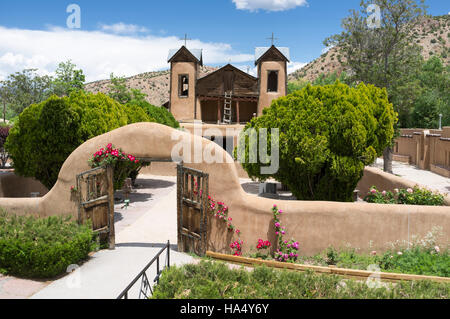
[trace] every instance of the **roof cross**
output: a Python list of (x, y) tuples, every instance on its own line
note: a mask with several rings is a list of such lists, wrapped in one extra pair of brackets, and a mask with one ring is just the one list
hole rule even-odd
[(271, 40), (272, 45), (274, 45), (275, 40), (277, 40), (279, 39), (274, 37), (274, 33), (272, 31), (272, 36), (270, 38), (266, 38), (266, 39)]
[(184, 45), (186, 48), (187, 46), (187, 41), (189, 40), (193, 40), (189, 38), (188, 39), (188, 35), (186, 33), (183, 40), (185, 44)]

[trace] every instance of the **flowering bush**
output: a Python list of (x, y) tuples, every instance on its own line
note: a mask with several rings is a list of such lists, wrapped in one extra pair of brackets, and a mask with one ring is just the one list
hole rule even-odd
[(241, 240), (236, 240), (236, 241), (230, 244), (230, 249), (231, 247), (234, 251), (233, 255), (236, 256), (241, 256), (242, 254), (242, 249), (243, 241)]
[(261, 239), (258, 240), (257, 249), (259, 250), (266, 249), (270, 247), (271, 245), (270, 241), (264, 241)]
[(230, 231), (236, 231), (237, 234), (239, 234), (239, 230), (236, 230), (235, 226), (232, 223), (232, 218), (228, 216), (228, 207), (225, 203), (218, 201), (217, 202), (210, 197), (212, 196), (208, 196), (208, 207), (211, 214), (220, 220), (224, 221), (227, 225), (227, 229)]
[(269, 242), (268, 240), (264, 241), (263, 239), (259, 239), (256, 247), (257, 251), (256, 255), (253, 257), (259, 258), (266, 259), (269, 254), (269, 251), (268, 251), (271, 246), (270, 240)]
[(286, 262), (294, 262), (298, 259), (298, 254), (299, 242), (291, 239), (290, 241), (282, 239), (285, 234), (285, 227), (281, 226), (281, 223), (278, 216), (284, 212), (278, 208), (275, 204), (272, 209), (274, 217), (275, 225), (275, 234), (277, 235), (278, 243), (278, 247), (275, 253), (275, 259), (279, 261)]
[[(235, 227), (232, 223), (232, 218), (228, 216), (229, 207), (224, 203), (219, 201), (215, 201), (209, 194), (208, 196), (208, 210), (213, 216), (227, 224), (227, 230), (230, 232), (234, 232), (238, 237), (240, 234), (240, 230)], [(194, 178), (194, 187), (193, 192), (196, 196), (197, 194), (202, 195), (202, 190), (198, 190), (198, 186), (197, 179)], [(242, 241), (238, 246), (236, 241), (230, 245), (231, 249), (239, 246), (239, 252), (241, 251)], [(233, 244), (235, 247), (231, 247)], [(240, 256), (241, 254), (237, 255)]]
[(436, 192), (434, 193), (431, 191), (417, 187), (405, 189), (395, 189), (394, 193), (389, 191), (378, 191), (376, 187), (372, 186), (368, 194), (364, 199), (367, 202), (371, 203), (392, 204), (420, 205), (439, 206), (444, 206), (444, 196)]
[(101, 148), (100, 150), (93, 154), (93, 157), (89, 161), (90, 166), (93, 168), (102, 166), (111, 165), (114, 167), (114, 190), (122, 189), (125, 179), (131, 175), (137, 176), (137, 172), (141, 169), (141, 167), (149, 164), (143, 164), (133, 156), (129, 154), (124, 153), (120, 148), (116, 149), (110, 142), (105, 148)]

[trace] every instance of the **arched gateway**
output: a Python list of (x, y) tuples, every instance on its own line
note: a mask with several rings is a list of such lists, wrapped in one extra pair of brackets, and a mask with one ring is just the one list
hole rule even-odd
[[(226, 204), (229, 208), (229, 215), (233, 220), (233, 224), (241, 230), (240, 239), (244, 241), (243, 252), (248, 251), (257, 244), (259, 238), (268, 239), (273, 242), (275, 238), (271, 208), (275, 204), (284, 211), (282, 220), (287, 229), (287, 236), (300, 242), (300, 253), (308, 255), (319, 252), (330, 246), (339, 247), (346, 245), (359, 248), (364, 251), (388, 249), (388, 243), (408, 239), (412, 235), (424, 236), (434, 226), (442, 227), (445, 243), (450, 233), (450, 216), (447, 207), (392, 205), (385, 205), (362, 203), (316, 202), (306, 201), (282, 201), (263, 198), (248, 194), (242, 189), (234, 161), (228, 153), (215, 143), (198, 136), (155, 123), (138, 123), (120, 128), (89, 140), (79, 147), (67, 158), (60, 171), (57, 183), (43, 198), (0, 198), (0, 206), (10, 212), (17, 214), (36, 214), (43, 217), (51, 215), (70, 215), (77, 219), (79, 203), (72, 195), (71, 187), (76, 185), (76, 175), (89, 170), (88, 159), (100, 148), (110, 143), (139, 158), (172, 159), (175, 153), (175, 161), (183, 162), (186, 168), (196, 170), (208, 175), (208, 194), (213, 198)], [(216, 218), (209, 218), (206, 226), (206, 249), (218, 252), (230, 252), (229, 243), (236, 239), (237, 234), (227, 231), (227, 226)], [(224, 163), (211, 163), (200, 158), (196, 158), (195, 149), (205, 150), (216, 154), (215, 158), (222, 157)], [(182, 139), (190, 140), (192, 147), (188, 148), (179, 147)]]

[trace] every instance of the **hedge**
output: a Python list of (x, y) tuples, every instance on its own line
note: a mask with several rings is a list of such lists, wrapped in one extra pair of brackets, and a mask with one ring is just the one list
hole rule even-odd
[(8, 214), (0, 211), (0, 272), (16, 276), (30, 278), (51, 278), (66, 272), (68, 265), (77, 264), (87, 258), (89, 252), (95, 249), (94, 236), (91, 225), (79, 225), (67, 217), (57, 217), (39, 218), (31, 216), (17, 216)]

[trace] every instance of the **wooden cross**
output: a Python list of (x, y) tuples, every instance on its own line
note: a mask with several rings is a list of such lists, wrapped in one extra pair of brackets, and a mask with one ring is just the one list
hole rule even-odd
[(187, 41), (189, 40), (193, 40), (189, 38), (188, 39), (187, 34), (185, 34), (184, 39), (184, 41), (185, 45), (183, 46), (187, 47)]
[(272, 45), (274, 45), (274, 41), (279, 39), (274, 37), (274, 33), (272, 31), (272, 36), (269, 38), (265, 38), (271, 40)]

